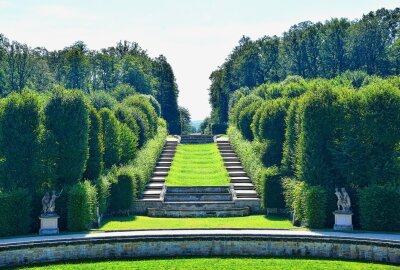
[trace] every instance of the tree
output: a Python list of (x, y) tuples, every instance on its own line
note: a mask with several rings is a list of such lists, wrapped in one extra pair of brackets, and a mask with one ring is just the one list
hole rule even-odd
[(179, 134), (186, 135), (192, 133), (191, 118), (189, 111), (185, 108), (183, 107), (179, 107), (180, 115), (180, 119), (181, 133)]
[(102, 123), (102, 130), (104, 142), (104, 167), (107, 169), (112, 167), (112, 165), (118, 164), (120, 159), (121, 154), (120, 139), (119, 125), (118, 121), (113, 112), (110, 109), (104, 108), (100, 110), (100, 114)]
[(3, 104), (0, 116), (0, 154), (4, 160), (2, 161), (1, 186), (7, 190), (12, 190), (18, 188), (28, 188), (33, 192), (41, 182), (37, 177), (35, 169), (36, 160), (38, 157), (38, 149), (40, 136), (40, 108), (38, 98), (33, 92), (24, 91), (20, 94), (14, 93), (7, 97)]
[(90, 69), (90, 62), (88, 56), (86, 55), (87, 49), (86, 45), (82, 42), (77, 42), (72, 46), (65, 49), (64, 56), (65, 62), (64, 67), (65, 77), (64, 79), (66, 88), (71, 89), (76, 89), (87, 90), (87, 86), (89, 73)]
[(103, 168), (104, 164), (103, 165), (104, 146), (102, 132), (102, 122), (99, 114), (94, 107), (90, 107), (89, 114), (90, 121), (89, 140), (89, 157), (87, 161), (86, 169), (84, 173), (84, 177), (91, 180), (95, 180), (99, 178), (101, 173), (103, 172)]
[(88, 143), (89, 137), (89, 109), (84, 95), (79, 91), (69, 91), (58, 89), (51, 97), (47, 103), (44, 110), (45, 118), (45, 126), (54, 140), (56, 151), (53, 161), (56, 165), (56, 182), (59, 186), (68, 185), (72, 185), (81, 180), (86, 167), (86, 163), (89, 153), (89, 147)]

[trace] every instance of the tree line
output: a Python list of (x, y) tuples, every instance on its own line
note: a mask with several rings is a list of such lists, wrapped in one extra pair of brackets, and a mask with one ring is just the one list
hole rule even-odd
[(132, 87), (135, 92), (154, 96), (161, 107), (161, 115), (167, 122), (170, 133), (177, 134), (181, 133), (181, 115), (177, 100), (179, 92), (173, 71), (165, 56), (161, 55), (153, 59), (136, 42), (120, 41), (114, 46), (96, 51), (88, 48), (85, 43), (79, 41), (61, 50), (50, 51), (42, 47), (32, 48), (25, 44), (8, 40), (4, 35), (0, 34), (0, 96), (5, 96), (13, 92), (21, 92), (26, 88), (40, 92), (44, 92), (59, 85), (69, 89), (77, 89), (89, 94), (94, 94), (99, 91), (109, 93), (119, 86), (124, 84)]
[(295, 223), (311, 227), (332, 227), (334, 219), (332, 213), (337, 207), (334, 192), (335, 188), (345, 187), (351, 195), (354, 225), (367, 230), (378, 230), (397, 231), (400, 226), (400, 215), (397, 210), (400, 205), (400, 165), (399, 161), (400, 123), (400, 76), (395, 76), (385, 79), (358, 72), (349, 72), (333, 79), (303, 79), (297, 76), (290, 77), (279, 83), (263, 84), (249, 92), (237, 92), (230, 111), (230, 126), (228, 131), (231, 141), (263, 200), (265, 209), (288, 209), (292, 212)]
[(361, 19), (352, 21), (342, 18), (335, 18), (328, 21), (315, 23), (308, 21), (294, 25), (280, 37), (276, 36), (265, 36), (256, 40), (252, 40), (248, 37), (241, 38), (238, 45), (232, 51), (225, 62), (210, 75), (211, 85), (209, 89), (209, 93), (212, 110), (210, 122), (214, 124), (226, 124), (228, 120), (228, 112), (230, 97), (237, 90), (243, 88), (252, 88), (261, 84), (281, 81), (289, 75), (298, 75), (304, 78), (333, 78), (345, 72), (358, 70), (363, 71), (370, 75), (386, 76), (400, 74), (400, 41), (398, 37), (400, 25), (400, 8), (390, 10), (382, 8), (376, 11), (363, 15)]

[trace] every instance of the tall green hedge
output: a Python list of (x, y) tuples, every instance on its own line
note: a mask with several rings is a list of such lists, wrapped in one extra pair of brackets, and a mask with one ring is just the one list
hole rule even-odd
[(32, 207), (31, 202), (32, 198), (31, 193), (28, 189), (14, 189), (16, 190), (4, 192), (0, 191), (0, 236), (19, 235), (25, 234), (29, 232), (32, 220), (31, 214), (32, 212)]
[(86, 169), (84, 173), (85, 178), (93, 180), (98, 178), (102, 172), (104, 164), (103, 160), (104, 150), (104, 145), (102, 131), (102, 123), (100, 115), (94, 107), (90, 107), (90, 112), (89, 116), (90, 118), (89, 141), (89, 157), (87, 161)]
[(359, 191), (360, 197), (359, 206), (360, 208), (361, 220), (360, 220), (362, 229), (367, 230), (392, 231), (400, 231), (400, 213), (399, 209), (400, 203), (400, 194), (399, 190), (393, 187), (374, 185), (364, 188)]
[(262, 200), (263, 198), (265, 208), (276, 208), (281, 209), (285, 208), (285, 205), (282, 184), (281, 179), (281, 175), (278, 168), (274, 166), (264, 169), (262, 173), (262, 177), (265, 181), (263, 185)]
[(125, 124), (124, 123), (120, 123), (119, 132), (120, 130), (120, 143), (121, 149), (120, 164), (125, 164), (134, 159), (136, 155), (138, 144), (138, 138), (134, 132)]
[(147, 97), (142, 95), (133, 95), (135, 96), (130, 96), (123, 100), (123, 104), (126, 106), (139, 110), (143, 113), (142, 115), (146, 118), (148, 125), (149, 132), (148, 136), (151, 138), (154, 136), (157, 129), (157, 118), (158, 120), (157, 114), (155, 109), (152, 105)]
[(61, 90), (55, 92), (48, 101), (45, 108), (45, 127), (51, 134), (55, 142), (55, 149), (54, 163), (56, 164), (56, 181), (58, 185), (71, 185), (78, 182), (81, 179), (84, 172), (89, 152), (88, 142), (89, 136), (89, 109), (86, 99), (81, 91), (65, 90)]
[(118, 169), (117, 174), (117, 182), (111, 183), (110, 196), (110, 211), (115, 214), (128, 213), (132, 208), (134, 200), (137, 198), (136, 179), (135, 175), (131, 167), (132, 166), (125, 166)]
[(117, 119), (112, 111), (106, 108), (100, 109), (100, 114), (102, 122), (102, 133), (104, 141), (104, 165), (106, 169), (110, 168), (113, 164), (118, 164), (121, 154), (120, 139), (119, 124)]
[(39, 164), (39, 143), (41, 134), (40, 125), (41, 116), (39, 103), (37, 95), (31, 92), (24, 91), (20, 94), (14, 93), (7, 97), (1, 107), (0, 116), (0, 154), (3, 159), (1, 164), (0, 187), (6, 190), (12, 190), (16, 188), (29, 188), (32, 192), (40, 183), (35, 170)]
[(76, 184), (69, 190), (68, 195), (68, 203), (67, 201), (68, 213), (67, 228), (71, 231), (80, 231), (89, 229), (94, 221), (96, 220), (96, 205), (97, 207), (96, 188), (91, 185), (89, 181), (84, 181), (86, 182)]

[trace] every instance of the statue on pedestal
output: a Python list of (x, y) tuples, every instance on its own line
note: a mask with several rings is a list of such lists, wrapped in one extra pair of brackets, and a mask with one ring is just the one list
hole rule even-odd
[(338, 199), (337, 203), (338, 209), (338, 211), (350, 211), (351, 205), (350, 197), (345, 189), (346, 188), (341, 188), (341, 191), (338, 190), (338, 188), (335, 188), (335, 195), (336, 195)]
[(332, 213), (335, 215), (335, 221), (334, 230), (353, 230), (352, 219), (351, 203), (349, 195), (345, 189), (346, 188), (341, 188), (340, 192), (339, 189), (335, 187), (335, 196), (336, 194), (338, 200), (337, 203), (338, 210), (337, 210)]
[(57, 194), (55, 190), (53, 190), (51, 196), (49, 192), (46, 192), (46, 193), (42, 199), (42, 207), (43, 215), (55, 215), (55, 200), (61, 196), (63, 190), (62, 189), (58, 195)]

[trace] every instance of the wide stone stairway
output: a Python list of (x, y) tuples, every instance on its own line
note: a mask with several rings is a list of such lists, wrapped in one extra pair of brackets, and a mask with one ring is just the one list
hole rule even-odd
[[(172, 186), (168, 187), (165, 183), (178, 143), (178, 139), (168, 139), (163, 151), (160, 157), (151, 179), (141, 199), (136, 201), (135, 206), (135, 212), (153, 217), (227, 217), (244, 216), (259, 212), (261, 207), (260, 200), (249, 177), (244, 170), (239, 159), (230, 145), (228, 140), (220, 137), (216, 142), (224, 163), (229, 175), (230, 181), (230, 186)], [(180, 143), (191, 143), (195, 144), (204, 143), (214, 143), (212, 136), (196, 135), (190, 135), (181, 139)]]

